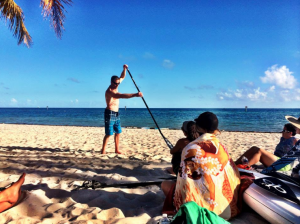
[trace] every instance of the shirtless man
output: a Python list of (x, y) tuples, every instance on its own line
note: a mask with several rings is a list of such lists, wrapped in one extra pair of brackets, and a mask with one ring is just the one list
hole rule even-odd
[(126, 75), (126, 71), (128, 67), (127, 65), (123, 65), (123, 70), (120, 77), (116, 76), (112, 76), (111, 79), (111, 83), (105, 93), (106, 102), (107, 106), (105, 110), (105, 116), (104, 114), (105, 122), (105, 135), (103, 140), (103, 144), (101, 153), (103, 154), (107, 153), (105, 151), (110, 135), (111, 137), (115, 132), (114, 142), (115, 140), (115, 153), (120, 154), (122, 153), (119, 150), (119, 142), (121, 131), (122, 133), (119, 114), (118, 112), (119, 110), (119, 99), (122, 98), (129, 99), (127, 98), (138, 97), (143, 97), (143, 94), (141, 92), (129, 94), (122, 94), (118, 92), (118, 88), (119, 84), (123, 81)]

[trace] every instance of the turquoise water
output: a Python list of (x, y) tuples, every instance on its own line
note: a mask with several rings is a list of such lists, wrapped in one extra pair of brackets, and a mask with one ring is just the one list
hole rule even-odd
[[(219, 120), (219, 129), (229, 131), (244, 131), (267, 132), (278, 132), (282, 130), (283, 125), (287, 122), (283, 116), (288, 115), (300, 117), (300, 109), (248, 109), (247, 112), (243, 109), (185, 109), (181, 108), (174, 109), (158, 108), (154, 108), (150, 110), (160, 128), (180, 129), (182, 122), (186, 120), (194, 120), (201, 112), (210, 111), (216, 114)], [(45, 108), (0, 108), (0, 123), (15, 124), (27, 124), (50, 125), (85, 126), (104, 127), (104, 108), (49, 108), (48, 110)], [(146, 108), (120, 108), (121, 121), (122, 127), (155, 128), (157, 128)]]

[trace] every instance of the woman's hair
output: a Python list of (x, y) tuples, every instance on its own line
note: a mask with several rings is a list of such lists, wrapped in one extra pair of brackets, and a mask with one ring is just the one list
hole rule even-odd
[(292, 132), (292, 135), (295, 136), (296, 134), (296, 127), (290, 123), (288, 123), (283, 126), (287, 129), (285, 130)]
[(195, 122), (194, 121), (190, 121), (189, 123), (188, 121), (187, 128), (187, 132), (186, 130), (187, 137), (190, 142), (194, 140), (200, 136), (198, 132), (197, 131), (197, 127)]
[(205, 130), (209, 133), (214, 133), (217, 129), (218, 131), (218, 119), (216, 115), (214, 113), (210, 112), (205, 112), (201, 114), (200, 114), (198, 118), (196, 120), (195, 118), (196, 124), (196, 125)]

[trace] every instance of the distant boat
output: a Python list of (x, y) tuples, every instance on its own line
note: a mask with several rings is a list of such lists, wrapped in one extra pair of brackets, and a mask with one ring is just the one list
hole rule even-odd
[(246, 105), (245, 108), (246, 113), (248, 108)]

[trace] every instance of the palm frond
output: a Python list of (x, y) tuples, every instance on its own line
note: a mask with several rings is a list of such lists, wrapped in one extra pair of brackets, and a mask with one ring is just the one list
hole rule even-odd
[(0, 0), (0, 17), (5, 19), (8, 24), (9, 29), (14, 32), (13, 33), (14, 37), (17, 37), (19, 46), (22, 42), (29, 47), (32, 45), (32, 39), (27, 30), (24, 23), (24, 15), (22, 9), (13, 1), (15, 0)]
[(67, 12), (64, 7), (63, 4), (67, 5), (71, 5), (72, 1), (73, 0), (41, 0), (41, 3), (40, 3), (43, 10), (43, 13), (44, 17), (50, 17), (51, 19), (51, 24), (54, 29), (55, 33), (60, 39), (62, 35), (62, 31), (64, 30), (63, 22), (64, 23), (65, 16), (65, 12)]

